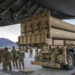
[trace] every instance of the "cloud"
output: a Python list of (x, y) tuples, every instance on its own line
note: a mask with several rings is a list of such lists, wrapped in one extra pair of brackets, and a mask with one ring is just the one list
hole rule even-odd
[(65, 19), (67, 20), (62, 20), (69, 23), (75, 25), (75, 19)]
[(0, 27), (0, 38), (6, 38), (11, 40), (15, 42), (18, 40), (18, 37), (21, 33), (20, 24), (15, 24), (17, 25), (12, 25), (8, 26)]

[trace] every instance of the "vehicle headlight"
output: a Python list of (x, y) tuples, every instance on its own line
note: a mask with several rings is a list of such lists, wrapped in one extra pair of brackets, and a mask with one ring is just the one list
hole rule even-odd
[(63, 63), (64, 61), (64, 56), (62, 55), (58, 55), (57, 58), (57, 62), (59, 63)]

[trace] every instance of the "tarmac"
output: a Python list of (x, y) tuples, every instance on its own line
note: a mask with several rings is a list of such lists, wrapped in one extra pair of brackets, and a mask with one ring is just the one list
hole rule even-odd
[(6, 71), (2, 71), (2, 65), (0, 63), (0, 75), (71, 75), (75, 72), (75, 68), (72, 70), (66, 70), (62, 69), (50, 68), (44, 68), (40, 66), (30, 64), (30, 61), (34, 61), (34, 55), (36, 54), (33, 54), (33, 58), (29, 58), (29, 53), (26, 53), (25, 57), (26, 55), (24, 62), (25, 60), (25, 69), (30, 69), (35, 71), (29, 74), (20, 72), (19, 73), (19, 69), (14, 69), (14, 67), (12, 72)]

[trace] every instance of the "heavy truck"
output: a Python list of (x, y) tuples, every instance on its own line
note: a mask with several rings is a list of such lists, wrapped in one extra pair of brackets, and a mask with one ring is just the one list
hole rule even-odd
[(63, 21), (53, 17), (50, 15), (50, 11), (46, 11), (46, 12), (33, 16), (29, 17), (30, 18), (23, 19), (23, 21), (21, 23), (21, 36), (19, 36), (17, 44), (25, 51), (29, 48), (32, 47), (36, 48), (35, 49), (35, 61), (30, 62), (35, 65), (39, 65), (43, 67), (49, 67), (60, 68), (69, 69), (73, 69), (75, 64), (75, 26), (71, 24), (67, 23)]

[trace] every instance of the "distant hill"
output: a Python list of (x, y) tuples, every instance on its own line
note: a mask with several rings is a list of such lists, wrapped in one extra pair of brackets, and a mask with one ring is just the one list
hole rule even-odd
[(6, 48), (4, 47), (12, 48), (13, 46), (17, 48), (18, 47), (15, 42), (12, 41), (8, 39), (2, 38), (0, 38), (0, 48)]

